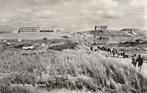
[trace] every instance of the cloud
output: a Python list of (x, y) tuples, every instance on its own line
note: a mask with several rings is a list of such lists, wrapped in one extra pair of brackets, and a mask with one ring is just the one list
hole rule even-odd
[(135, 11), (135, 16), (136, 14), (138, 18), (139, 17), (143, 19), (142, 22), (143, 23), (145, 23), (143, 25), (145, 26), (143, 27), (147, 29), (147, 5), (146, 7), (147, 1), (145, 0), (131, 0), (130, 5)]
[(108, 25), (112, 27), (112, 28), (129, 27), (145, 28), (146, 27), (145, 14), (146, 16), (145, 7), (144, 0), (93, 0), (0, 0), (0, 15), (1, 15), (0, 19), (0, 23), (1, 23), (13, 26), (26, 25), (26, 24), (33, 25), (39, 25), (46, 24), (58, 26), (63, 27), (66, 31), (77, 30), (77, 31), (94, 28), (92, 27), (95, 25)]
[(135, 8), (142, 8), (140, 7), (144, 8), (146, 4), (145, 3), (143, 0), (138, 1), (140, 0), (131, 0), (130, 5)]

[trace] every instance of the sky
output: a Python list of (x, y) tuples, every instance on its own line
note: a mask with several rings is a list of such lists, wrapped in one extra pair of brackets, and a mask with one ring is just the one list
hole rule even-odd
[(3, 27), (15, 30), (17, 28), (21, 26), (38, 26), (36, 25), (55, 27), (64, 29), (66, 31), (81, 31), (85, 30), (94, 29), (95, 24), (96, 25), (106, 25), (111, 29), (131, 28), (146, 29), (147, 29), (147, 10), (146, 3), (147, 5), (147, 0), (0, 0), (0, 29), (1, 31)]

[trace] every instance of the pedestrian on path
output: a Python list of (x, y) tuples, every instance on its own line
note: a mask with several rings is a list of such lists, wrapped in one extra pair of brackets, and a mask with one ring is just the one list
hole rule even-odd
[(115, 54), (116, 52), (114, 47), (112, 50), (113, 57), (115, 57)]
[(135, 66), (136, 68), (137, 60), (136, 62), (137, 58), (136, 54), (134, 54), (132, 58), (132, 62), (133, 66)]
[(138, 68), (141, 69), (143, 64), (143, 59), (140, 54), (139, 56), (138, 54), (138, 59), (137, 57), (136, 62), (138, 62)]

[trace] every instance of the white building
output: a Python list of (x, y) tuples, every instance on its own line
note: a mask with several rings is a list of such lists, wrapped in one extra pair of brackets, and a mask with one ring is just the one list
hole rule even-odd
[(40, 31), (39, 27), (20, 27), (18, 33), (27, 32), (40, 32)]
[(54, 32), (54, 29), (50, 27), (44, 26), (42, 27), (40, 27), (40, 32)]

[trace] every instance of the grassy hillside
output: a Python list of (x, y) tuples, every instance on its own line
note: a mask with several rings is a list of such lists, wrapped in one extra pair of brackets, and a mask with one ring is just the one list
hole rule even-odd
[(102, 32), (100, 31), (91, 30), (93, 31), (82, 32), (85, 33), (96, 36), (107, 37), (108, 37), (110, 42), (110, 40), (120, 42), (130, 40), (139, 38), (147, 40), (146, 35), (147, 37), (147, 31), (143, 30), (137, 30), (133, 31), (123, 30), (124, 31), (116, 30), (107, 30)]
[[(143, 92), (147, 92), (147, 79), (141, 74), (132, 67), (130, 65), (126, 65), (104, 57), (99, 54), (81, 50), (65, 50), (61, 52), (57, 51), (49, 50), (44, 52), (42, 51), (34, 51), (28, 50), (28, 52), (9, 50), (4, 50), (0, 55), (0, 81), (3, 86), (7, 86), (15, 84), (20, 84), (24, 85), (27, 84), (31, 85), (38, 86), (38, 84), (45, 84), (44, 88), (48, 89), (49, 90), (56, 89), (60, 89), (64, 88), (70, 90), (83, 90), (107, 92), (114, 93), (114, 92), (118, 93), (126, 93)], [(24, 93), (31, 93), (29, 92), (21, 92)], [(1, 89), (0, 89), (1, 92), (3, 90)]]
[[(102, 93), (100, 92), (109, 93), (143, 93), (147, 92), (147, 79), (137, 70), (130, 65), (118, 62), (110, 58), (106, 58), (99, 53), (89, 51), (89, 46), (93, 46), (96, 40), (98, 44), (104, 43), (109, 47), (111, 46), (108, 44), (110, 41), (117, 42), (116, 45), (117, 46), (121, 40), (128, 40), (128, 35), (124, 32), (120, 33), (116, 31), (110, 31), (102, 33), (95, 32), (91, 31), (93, 32), (75, 33), (73, 35), (61, 37), (63, 39), (51, 39), (55, 37), (50, 37), (51, 40), (25, 40), (21, 41), (13, 40), (7, 40), (7, 42), (2, 41), (0, 44), (0, 92), (3, 93), (41, 93), (40, 90), (45, 89), (55, 93), (61, 93), (57, 90), (63, 90), (67, 91), (67, 93), (71, 92), (76, 93), (80, 90), (81, 91), (77, 93), (85, 92), (86, 91), (95, 92)], [(37, 48), (30, 50), (32, 49), (24, 50), (22, 47), (24, 46), (33, 45), (37, 43)], [(120, 35), (119, 39), (117, 35)], [(49, 37), (49, 34), (46, 35)], [(35, 37), (29, 37), (34, 38)]]

